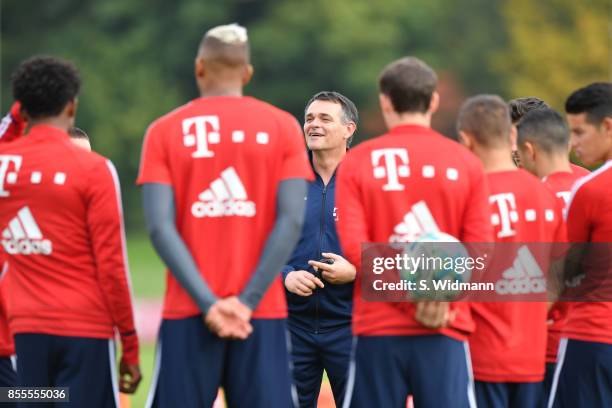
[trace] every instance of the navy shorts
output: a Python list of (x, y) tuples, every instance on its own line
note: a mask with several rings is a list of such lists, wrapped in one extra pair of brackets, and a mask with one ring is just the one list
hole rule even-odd
[(475, 385), (477, 404), (478, 408), (544, 408), (546, 401), (543, 382), (488, 382), (476, 381)]
[(544, 385), (545, 399), (547, 402), (549, 398), (552, 385), (554, 374), (556, 367), (556, 363), (551, 363), (547, 362), (546, 365), (546, 373), (545, 371)]
[(350, 325), (342, 326), (336, 329), (321, 333), (315, 333), (290, 325), (292, 352), (293, 372), (299, 399), (299, 404), (301, 408), (315, 407), (319, 396), (323, 372), (325, 370), (329, 378), (336, 406), (341, 407), (348, 375), (348, 370), (352, 345), (352, 334)]
[(0, 357), (0, 387), (15, 387), (17, 383), (16, 370), (16, 362), (14, 357)]
[[(114, 341), (107, 339), (100, 339), (58, 336), (43, 334), (15, 334), (15, 347), (17, 355), (17, 371), (18, 385), (32, 387), (69, 387), (70, 407), (115, 408), (119, 406), (118, 401), (119, 397), (117, 375), (117, 367)], [(29, 408), (37, 407), (46, 408), (50, 403), (33, 404), (28, 402), (25, 406)]]
[(405, 408), (409, 393), (413, 396), (414, 406), (420, 408), (434, 408), (445, 407), (462, 408), (475, 407), (474, 385), (468, 346), (466, 342), (458, 341), (442, 335), (423, 335), (421, 336), (359, 336), (355, 338), (350, 366), (346, 395), (343, 408), (369, 408), (374, 407), (397, 408)]
[(220, 339), (205, 326), (201, 315), (183, 319), (164, 319), (161, 325), (155, 360), (155, 367), (146, 407), (175, 407), (188, 408), (211, 407), (216, 399), (219, 387), (223, 387), (228, 407), (254, 407), (287, 408), (295, 406), (297, 398), (295, 390), (292, 386), (289, 356), (289, 341), (285, 319), (255, 319), (251, 321), (253, 332), (245, 341)]
[[(17, 385), (17, 381), (15, 367), (16, 362), (14, 356), (12, 357), (0, 357), (0, 387), (14, 387)], [(16, 404), (10, 403), (2, 403), (0, 405), (4, 408), (12, 408), (16, 407)]]
[(548, 403), (548, 408), (579, 408), (612, 407), (612, 344), (584, 341), (562, 338), (560, 342), (556, 368), (551, 389), (551, 393)]

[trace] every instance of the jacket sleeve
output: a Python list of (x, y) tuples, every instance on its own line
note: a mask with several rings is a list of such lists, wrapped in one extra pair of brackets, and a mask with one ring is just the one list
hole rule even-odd
[(122, 208), (119, 183), (116, 171), (112, 163), (107, 160), (95, 166), (90, 172), (90, 178), (88, 192), (87, 222), (97, 271), (97, 278), (106, 304), (114, 324), (120, 335), (122, 346), (122, 361), (129, 364), (137, 364), (139, 360), (139, 344), (134, 322), (134, 316), (123, 221)]

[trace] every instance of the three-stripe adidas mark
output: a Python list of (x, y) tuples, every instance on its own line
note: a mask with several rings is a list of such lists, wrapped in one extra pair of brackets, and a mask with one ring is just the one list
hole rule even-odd
[(436, 232), (440, 231), (438, 226), (425, 201), (419, 201), (412, 206), (409, 212), (405, 214), (401, 222), (395, 226), (394, 233), (389, 237), (389, 242), (412, 242), (420, 235), (425, 232)]
[(198, 198), (199, 200), (193, 203), (191, 209), (193, 216), (198, 218), (209, 217), (235, 216), (252, 217), (256, 215), (256, 207), (254, 202), (248, 200), (247, 194), (243, 184), (238, 175), (233, 167), (229, 167), (222, 172), (220, 177), (214, 180), (206, 190), (199, 194)]
[(8, 254), (15, 255), (19, 254), (26, 255), (34, 254), (51, 255), (52, 251), (52, 244), (50, 240), (44, 238), (41, 231), (32, 214), (27, 205), (20, 209), (15, 217), (9, 222), (8, 227), (3, 230), (2, 235), (2, 244), (5, 250)]
[(543, 272), (533, 255), (527, 246), (523, 245), (518, 249), (517, 254), (512, 267), (506, 270), (502, 274), (502, 278), (495, 283), (496, 292), (502, 295), (509, 294), (545, 293), (546, 289), (546, 280)]

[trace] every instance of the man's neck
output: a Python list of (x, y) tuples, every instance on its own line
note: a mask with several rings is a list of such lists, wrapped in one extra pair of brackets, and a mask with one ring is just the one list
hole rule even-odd
[(28, 121), (27, 132), (33, 127), (37, 125), (44, 125), (54, 127), (62, 130), (67, 132), (70, 127), (72, 127), (72, 123), (70, 120), (60, 116), (50, 117), (41, 119), (33, 120), (33, 119)]
[(385, 121), (389, 129), (399, 126), (406, 125), (417, 125), (425, 127), (431, 127), (431, 115), (428, 113), (402, 113), (400, 114), (393, 112), (394, 113), (385, 115)]
[(512, 159), (510, 148), (488, 149), (477, 145), (474, 149), (474, 153), (479, 157), (483, 164), (484, 169), (486, 173), (516, 170), (518, 170)]
[(546, 177), (553, 173), (564, 172), (570, 173), (572, 172), (569, 161), (566, 155), (563, 153), (559, 155), (550, 155), (548, 159), (543, 161), (538, 167), (538, 176), (541, 178)]
[(202, 97), (223, 96), (228, 96), (241, 97), (243, 94), (242, 86), (237, 83), (228, 84), (230, 83), (214, 84), (207, 84), (200, 87), (200, 94)]
[(341, 149), (312, 151), (313, 159), (313, 166), (316, 172), (321, 178), (326, 186), (331, 179), (336, 169), (346, 153), (346, 149)]

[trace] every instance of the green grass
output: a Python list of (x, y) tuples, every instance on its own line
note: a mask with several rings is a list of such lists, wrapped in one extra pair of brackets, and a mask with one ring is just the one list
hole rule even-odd
[(133, 291), (136, 298), (163, 298), (165, 287), (165, 267), (157, 255), (145, 233), (134, 232), (127, 234), (127, 245)]

